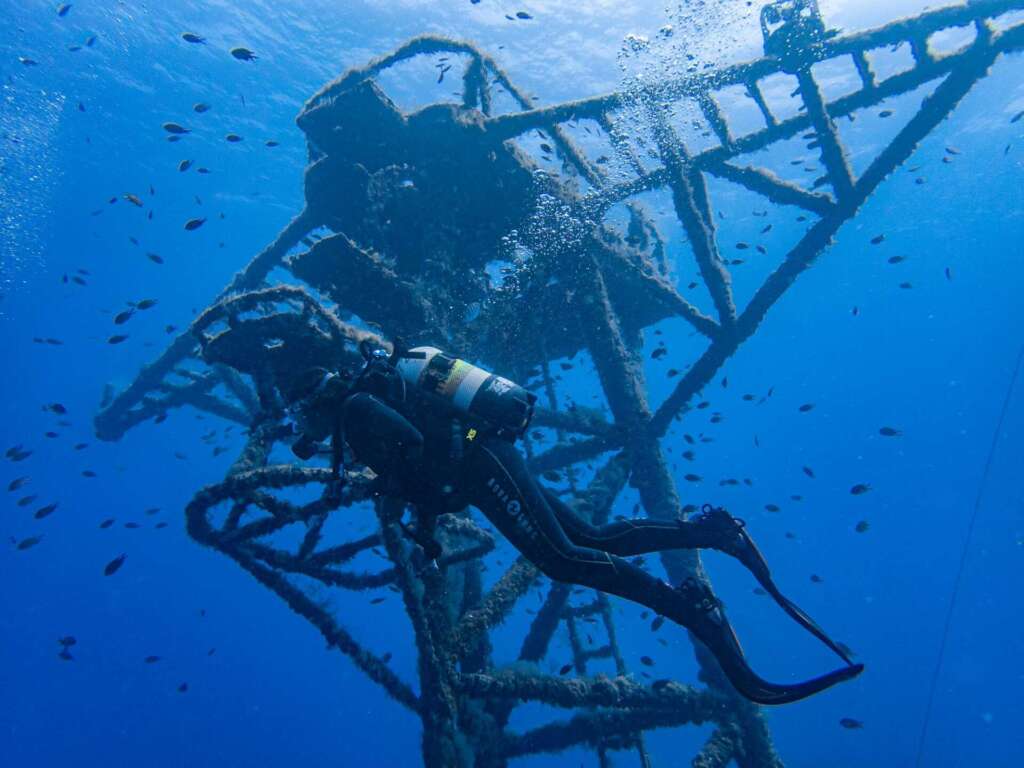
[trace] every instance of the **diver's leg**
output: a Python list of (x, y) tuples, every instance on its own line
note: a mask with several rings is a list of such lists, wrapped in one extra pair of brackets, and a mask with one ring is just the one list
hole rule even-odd
[(782, 594), (773, 579), (765, 559), (745, 528), (745, 524), (722, 509), (706, 505), (699, 516), (692, 520), (657, 521), (649, 519), (618, 521), (602, 526), (593, 526), (577, 515), (549, 489), (542, 489), (545, 498), (560, 524), (574, 544), (605, 551), (622, 557), (672, 549), (714, 549), (733, 556), (746, 566), (784, 611), (849, 664), (851, 660), (841, 646), (834, 641), (798, 606)]
[(545, 488), (543, 493), (561, 525), (574, 543), (583, 546), (601, 549), (620, 556), (629, 556), (673, 549), (714, 549), (736, 557), (761, 580), (768, 577), (767, 563), (745, 529), (745, 524), (722, 509), (706, 505), (700, 515), (693, 519), (658, 520), (648, 519), (621, 520), (598, 526), (592, 525), (576, 514), (552, 492)]
[(701, 523), (679, 519), (667, 520), (644, 519), (620, 520), (597, 526), (586, 521), (547, 488), (541, 488), (545, 499), (553, 511), (559, 523), (573, 542), (580, 546), (600, 549), (622, 557), (675, 549), (713, 548), (722, 538), (715, 530)]
[(645, 606), (687, 628), (707, 646), (718, 660), (727, 676), (742, 694), (759, 703), (782, 703), (798, 700), (858, 674), (862, 668), (852, 666), (804, 683), (791, 686), (770, 684), (755, 675), (748, 665), (720, 603), (706, 584), (689, 579), (676, 589), (618, 556), (574, 544), (565, 533), (515, 447), (500, 439), (485, 439), (468, 453), (463, 463), (465, 492), (468, 502), (478, 507), (499, 530), (528, 558), (552, 579), (587, 586), (625, 598)]

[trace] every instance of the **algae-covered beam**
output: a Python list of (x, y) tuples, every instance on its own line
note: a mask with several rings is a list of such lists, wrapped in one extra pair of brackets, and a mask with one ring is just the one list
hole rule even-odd
[(417, 712), (421, 711), (421, 702), (409, 686), (394, 673), (381, 658), (363, 648), (347, 631), (333, 620), (330, 615), (284, 577), (273, 570), (259, 563), (250, 556), (236, 549), (224, 549), (224, 553), (231, 557), (265, 586), (279, 595), (293, 611), (315, 626), (325, 638), (329, 647), (335, 647), (351, 658), (355, 665), (397, 701), (409, 709)]
[(521, 555), (491, 589), (479, 607), (465, 613), (454, 630), (451, 645), (460, 653), (466, 653), (472, 648), (481, 634), (501, 623), (518, 600), (527, 593), (539, 576), (539, 570)]
[(680, 683), (664, 681), (652, 687), (640, 684), (630, 677), (621, 676), (612, 678), (605, 676), (565, 678), (507, 670), (486, 674), (463, 674), (458, 677), (458, 688), (469, 695), (482, 698), (510, 699), (539, 702), (560, 708), (601, 707), (652, 711), (672, 711), (695, 722), (728, 720), (728, 712), (721, 697), (702, 689)]
[(533, 754), (560, 752), (578, 745), (596, 746), (613, 738), (628, 738), (637, 732), (693, 724), (700, 724), (713, 719), (716, 700), (709, 696), (706, 701), (697, 701), (693, 710), (680, 707), (676, 709), (652, 709), (601, 711), (578, 715), (567, 720), (540, 727), (522, 734), (509, 734), (495, 747), (507, 758), (521, 757)]
[[(151, 391), (157, 389), (164, 378), (180, 361), (192, 355), (197, 345), (191, 326), (179, 335), (157, 360), (143, 367), (132, 383), (95, 417), (94, 426), (98, 438), (109, 441), (118, 440), (134, 423), (130, 418), (131, 410)], [(221, 292), (217, 301), (231, 294), (256, 287), (281, 260), (292, 247), (318, 225), (305, 209), (279, 233), (276, 239), (242, 269)]]

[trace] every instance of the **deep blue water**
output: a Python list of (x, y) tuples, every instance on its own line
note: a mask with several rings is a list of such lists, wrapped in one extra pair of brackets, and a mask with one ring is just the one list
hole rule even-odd
[[(0, 760), (6, 765), (258, 766), (263, 765), (416, 765), (419, 760), (419, 723), (322, 642), (321, 636), (229, 560), (187, 538), (181, 510), (199, 487), (220, 480), (243, 443), (237, 434), (218, 457), (199, 438), (220, 421), (183, 408), (161, 425), (144, 423), (113, 444), (96, 440), (91, 425), (107, 383), (120, 390), (171, 341), (164, 326), (184, 327), (302, 206), (303, 136), (293, 123), (302, 102), (328, 80), (424, 31), (477, 40), (542, 105), (619, 88), (617, 54), (627, 33), (651, 36), (669, 19), (662, 2), (389, 0), (134, 3), (81, 0), (61, 19), (50, 2), (0, 0), (0, 344), (0, 447), (23, 444), (30, 458), (0, 464), (0, 484), (28, 474), (31, 483), (0, 498), (0, 596)], [(1024, 119), (1024, 62), (1020, 53), (1002, 58), (907, 163), (886, 181), (722, 371), (705, 395), (728, 418), (712, 428), (705, 412), (692, 412), (665, 440), (686, 501), (723, 503), (746, 518), (785, 589), (868, 665), (860, 680), (768, 715), (777, 747), (788, 766), (912, 766), (949, 601), (975, 500), (982, 494), (923, 754), (927, 766), (1013, 766), (1024, 752), (1020, 687), (1024, 677), (1024, 622), (1018, 592), (1024, 555), (1024, 381), (1011, 393), (985, 488), (979, 487), (1024, 332)], [(706, 562), (756, 667), (773, 680), (820, 673), (833, 662), (757, 595), (746, 572), (712, 553)], [(392, 668), (411, 681), (417, 668), (410, 628), (396, 601), (374, 607), (360, 595), (338, 601), (339, 616), (368, 645), (393, 652)], [(670, 648), (654, 645), (639, 608), (617, 600), (618, 632), (633, 669), (641, 653), (655, 656), (658, 676), (692, 679), (695, 668), (685, 635), (673, 628)], [(827, 22), (846, 29), (873, 26), (926, 7), (920, 2), (821, 1)], [(653, 732), (648, 741), (658, 766), (686, 766), (707, 728)], [(745, 215), (759, 203), (722, 189), (720, 243), (753, 238), (763, 222)], [(733, 25), (725, 62), (759, 55), (759, 33), (748, 3), (722, 4)], [(873, 123), (847, 136), (855, 169), (892, 135), (885, 123)], [(147, 296), (160, 302), (125, 325), (126, 343), (109, 346), (113, 314)], [(520, 610), (497, 632), (496, 660), (513, 659), (527, 616)], [(679, 459), (682, 431), (715, 435), (693, 470)], [(597, 385), (586, 362), (566, 379), (563, 391), (586, 404)], [(653, 404), (668, 395), (671, 357), (647, 363)], [(681, 476), (752, 477), (753, 487), (693, 489)], [(791, 216), (763, 240), (774, 253), (797, 239)], [(572, 751), (523, 765), (596, 765), (592, 754)], [(683, 324), (664, 324), (666, 344), (681, 354), (692, 343)], [(444, 91), (418, 92), (392, 78), (399, 102), (442, 98)], [(541, 723), (552, 712), (528, 707), (512, 721), (517, 729)], [(165, 142), (167, 120), (194, 128), (180, 143)], [(567, 653), (564, 631), (543, 671), (555, 672)], [(74, 634), (73, 662), (59, 660), (57, 638)], [(257, 52), (257, 62), (237, 62), (226, 51), (241, 44)], [(51, 500), (61, 505), (48, 519), (33, 520), (32, 511)], [(107, 579), (102, 566), (126, 552), (124, 569)], [(774, 395), (760, 407), (740, 398), (771, 387)], [(203, 229), (186, 233), (180, 224), (193, 216), (209, 218)], [(38, 535), (39, 545), (22, 552), (6, 542)], [(755, 283), (737, 277), (737, 296), (744, 301)], [(208, 38), (205, 47), (180, 40), (185, 30)], [(840, 728), (843, 716), (864, 721), (862, 731)], [(511, 23), (504, 15), (524, 8), (534, 18)], [(146, 207), (107, 200), (137, 193)], [(636, 492), (625, 493), (616, 510), (628, 514)], [(55, 401), (68, 407), (66, 418), (42, 409)], [(184, 158), (212, 172), (177, 171)], [(88, 269), (84, 287), (61, 279)], [(33, 337), (59, 337), (62, 346), (33, 343)], [(857, 482), (873, 487), (861, 497), (848, 492)], [(229, 131), (246, 137), (239, 145), (222, 140)], [(882, 437), (882, 425), (900, 429), (900, 437)]]

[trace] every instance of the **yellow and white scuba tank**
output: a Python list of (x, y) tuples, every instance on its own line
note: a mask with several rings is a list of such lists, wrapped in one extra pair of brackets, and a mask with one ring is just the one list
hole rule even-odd
[(394, 365), (409, 389), (440, 399), (456, 414), (470, 421), (480, 421), (497, 430), (499, 434), (511, 439), (519, 437), (526, 431), (533, 415), (536, 396), (514, 382), (447, 354), (436, 348), (424, 346), (402, 352)]

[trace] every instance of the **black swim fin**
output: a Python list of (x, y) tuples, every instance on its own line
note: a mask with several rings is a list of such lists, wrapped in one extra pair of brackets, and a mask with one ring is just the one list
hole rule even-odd
[(774, 582), (766, 560), (747, 530), (743, 521), (733, 517), (723, 508), (717, 508), (705, 504), (697, 523), (712, 531), (715, 542), (713, 548), (735, 557), (753, 574), (759, 583), (788, 615), (828, 647), (851, 667), (854, 663), (845, 649), (829, 637), (821, 627), (793, 602), (783, 595)]
[(718, 662), (727, 678), (741, 695), (759, 704), (776, 705), (799, 701), (859, 675), (864, 669), (863, 664), (852, 664), (821, 676), (793, 684), (780, 684), (767, 681), (756, 674), (748, 664), (737, 637), (723, 610), (721, 603), (708, 586), (688, 577), (676, 590), (683, 597), (681, 614), (676, 620), (688, 629), (707, 647)]

